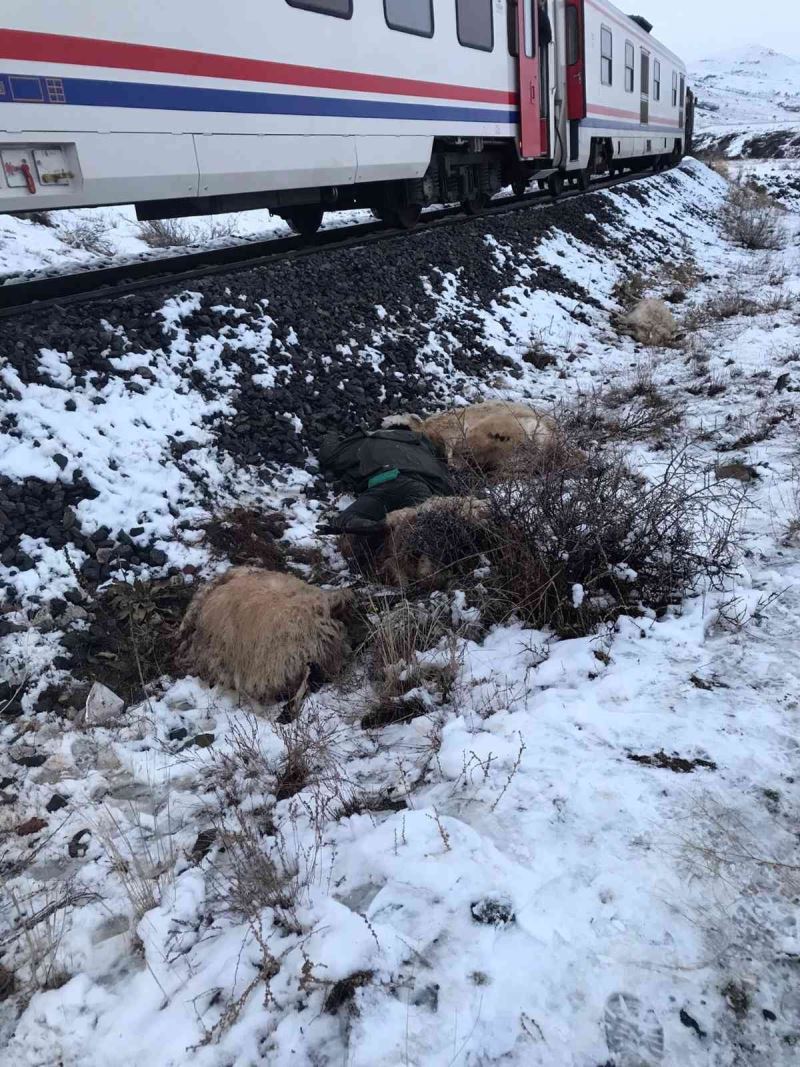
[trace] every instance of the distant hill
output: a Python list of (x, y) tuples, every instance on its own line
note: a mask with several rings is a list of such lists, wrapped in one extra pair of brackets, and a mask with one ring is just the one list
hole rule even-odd
[(787, 124), (800, 126), (800, 60), (760, 46), (749, 46), (716, 55), (693, 64), (690, 70), (690, 78), (698, 98), (698, 120), (700, 127), (751, 124)]
[(719, 145), (730, 154), (751, 154), (775, 156), (800, 154), (800, 60), (765, 47), (753, 45), (724, 52), (692, 64), (690, 68), (690, 82), (697, 97), (696, 127), (700, 144), (712, 142)]

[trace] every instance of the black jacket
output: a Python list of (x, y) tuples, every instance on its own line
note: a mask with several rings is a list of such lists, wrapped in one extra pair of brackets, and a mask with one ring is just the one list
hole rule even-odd
[(319, 455), (320, 467), (327, 473), (359, 492), (363, 492), (367, 487), (369, 480), (381, 472), (394, 470), (421, 479), (438, 495), (452, 495), (453, 489), (446, 466), (439, 458), (432, 444), (425, 436), (403, 428), (393, 428), (371, 432), (360, 431), (346, 438), (331, 433), (324, 438)]

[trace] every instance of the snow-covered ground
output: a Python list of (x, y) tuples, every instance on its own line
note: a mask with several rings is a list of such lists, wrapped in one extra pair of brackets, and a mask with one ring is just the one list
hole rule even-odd
[(767, 192), (779, 204), (797, 210), (800, 206), (800, 160), (784, 159), (747, 159), (743, 160), (725, 160), (724, 164), (732, 178), (740, 177), (741, 180)]
[[(0, 281), (37, 274), (120, 263), (162, 256), (169, 252), (162, 247), (153, 248), (143, 237), (133, 206), (121, 205), (116, 207), (79, 209), (41, 213), (28, 217), (0, 216)], [(174, 236), (173, 253), (252, 240), (263, 240), (292, 235), (291, 229), (283, 219), (264, 210), (259, 210), (199, 218), (180, 219), (167, 224)], [(354, 210), (327, 214), (323, 221), (323, 229), (374, 220), (370, 211)]]
[(800, 60), (760, 46), (748, 46), (721, 53), (693, 64), (690, 70), (690, 82), (698, 99), (698, 129), (734, 127), (749, 129), (777, 124), (800, 127)]
[[(554, 228), (524, 256), (487, 237), (487, 264), (514, 264), (518, 278), (492, 307), (482, 307), (451, 272), (419, 366), (425, 379), (457, 396), (523, 396), (556, 406), (648, 379), (680, 418), (674, 430), (625, 442), (635, 465), (651, 475), (663, 468), (671, 446), (684, 446), (708, 470), (735, 461), (751, 497), (740, 531), (739, 577), (723, 593), (704, 590), (664, 618), (627, 618), (589, 637), (565, 640), (510, 622), (472, 640), (461, 595), (448, 594), (456, 637), (423, 655), (453, 672), (446, 690), (418, 694), (429, 710), (407, 723), (364, 732), (358, 722), (372, 700), (369, 662), (357, 664), (347, 683), (307, 698), (296, 724), (276, 725), (273, 710), (251, 711), (191, 678), (165, 679), (146, 702), (95, 728), (30, 714), (4, 728), (4, 740), (48, 756), (39, 768), (12, 767), (3, 789), (19, 798), (5, 807), (2, 979), (15, 972), (19, 992), (5, 999), (3, 1063), (35, 1067), (322, 1066), (447, 1067), (501, 1063), (523, 1067), (790, 1067), (800, 1053), (800, 892), (797, 635), (800, 619), (797, 391), (800, 387), (800, 216), (787, 211), (788, 247), (772, 253), (743, 252), (726, 242), (717, 225), (727, 183), (698, 163), (686, 162), (679, 170), (601, 197), (624, 214), (604, 229), (607, 247), (591, 246)], [(5, 378), (22, 434), (14, 439), (13, 469), (58, 478), (55, 455), (81, 468), (100, 492), (81, 518), (146, 526), (176, 563), (209, 567), (209, 554), (193, 533), (205, 508), (259, 491), (210, 438), (205, 417), (223, 408), (237, 384), (236, 347), (257, 354), (271, 382), (292, 362), (291, 337), (277, 360), (262, 331), (226, 329), (225, 345), (182, 329), (201, 297), (178, 295), (163, 308), (164, 348), (114, 355), (121, 369), (147, 368), (133, 395), (87, 378), (73, 392), (81, 409), (67, 415), (58, 389), (71, 379), (70, 353), (41, 352), (52, 387)], [(636, 257), (651, 296), (681, 292), (673, 308), (688, 332), (678, 347), (647, 349), (615, 332), (616, 291)], [(509, 357), (510, 369), (487, 382), (449, 367), (442, 343), (456, 321), (477, 318), (488, 345)], [(34, 571), (3, 570), (30, 609), (53, 582), (60, 593), (76, 581), (57, 553), (29, 543)], [(290, 537), (312, 544), (319, 503), (304, 494), (314, 466), (277, 475), (271, 495), (289, 497)], [(26, 661), (47, 674), (60, 633), (39, 633), (23, 611), (6, 616), (26, 628), (0, 639), (8, 665)], [(308, 781), (295, 795), (276, 797), (276, 773), (289, 748), (309, 757)], [(204, 496), (168, 451), (175, 426), (198, 446), (188, 456), (208, 477)], [(408, 309), (387, 306), (364, 360), (376, 361)], [(595, 305), (536, 284), (545, 265), (591, 292)], [(218, 395), (185, 394), (180, 361), (194, 362)], [(700, 315), (733, 292), (751, 301), (747, 314)], [(535, 342), (556, 360), (537, 372), (523, 357)], [(134, 481), (116, 477), (110, 458), (133, 454)], [(171, 526), (162, 491), (189, 521), (183, 533)], [(112, 402), (111, 418), (91, 417), (93, 396)], [(36, 834), (16, 836), (30, 817), (46, 821)], [(45, 807), (56, 792), (70, 801), (58, 812)], [(199, 838), (222, 820), (230, 836)]]

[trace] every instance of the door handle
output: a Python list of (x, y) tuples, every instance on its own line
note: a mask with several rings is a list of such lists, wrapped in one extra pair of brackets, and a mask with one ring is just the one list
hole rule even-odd
[(536, 94), (536, 88), (534, 83), (530, 83), (529, 90), (530, 88), (530, 102), (535, 104)]

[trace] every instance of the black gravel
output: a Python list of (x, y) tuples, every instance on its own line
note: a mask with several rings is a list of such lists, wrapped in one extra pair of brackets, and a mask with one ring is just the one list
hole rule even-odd
[[(202, 309), (181, 322), (192, 344), (209, 335), (223, 339), (236, 324), (257, 323), (265, 311), (274, 322), (272, 348), (278, 365), (291, 353), (292, 373), (280, 375), (272, 391), (253, 384), (252, 375), (264, 372), (248, 352), (225, 347), (222, 356), (243, 368), (233, 416), (211, 421), (217, 444), (239, 463), (263, 467), (266, 476), (280, 464), (302, 465), (327, 431), (375, 425), (383, 415), (402, 410), (433, 410), (451, 399), (451, 383), (421, 377), (415, 361), (440, 310), (445, 274), (457, 274), (460, 289), (478, 309), (510, 303), (504, 289), (520, 284), (519, 266), (526, 262), (536, 271), (529, 288), (547, 290), (593, 305), (593, 296), (536, 257), (536, 244), (554, 227), (603, 253), (609, 248), (606, 224), (624, 230), (625, 216), (601, 196), (569, 200), (556, 207), (525, 210), (425, 230), (405, 238), (315, 255), (195, 281), (190, 288), (202, 295)], [(54, 384), (38, 365), (41, 348), (69, 351), (77, 390), (89, 382), (98, 390), (114, 376), (138, 392), (144, 387), (109, 362), (114, 356), (164, 349), (168, 341), (158, 312), (176, 289), (167, 285), (118, 300), (43, 309), (0, 322), (0, 353), (24, 383)], [(163, 567), (166, 559), (152, 546), (138, 543), (128, 530), (82, 530), (74, 515), (79, 502), (96, 494), (79, 472), (52, 484), (29, 479), (23, 483), (0, 478), (0, 553), (4, 563), (23, 569), (33, 564), (18, 545), (22, 533), (45, 538), (56, 548), (73, 545), (89, 553), (82, 576), (90, 585), (105, 580), (113, 568)], [(466, 313), (437, 326), (437, 340), (459, 374), (488, 379), (500, 370), (521, 378), (523, 370), (485, 344), (479, 315)], [(189, 361), (183, 385), (213, 396), (216, 387)], [(653, 253), (667, 249), (675, 240), (653, 233)], [(485, 239), (490, 234), (508, 255), (501, 263)], [(172, 453), (178, 462), (191, 445), (175, 439)], [(288, 412), (299, 416), (304, 428), (299, 434), (284, 416)], [(371, 350), (380, 352), (383, 364), (377, 370), (365, 355)], [(648, 196), (649, 184), (626, 193), (639, 201)], [(2, 429), (15, 436), (21, 433), (7, 416)], [(215, 305), (246, 308), (239, 318)], [(293, 330), (299, 342), (286, 348)], [(0, 402), (10, 389), (0, 384)]]

